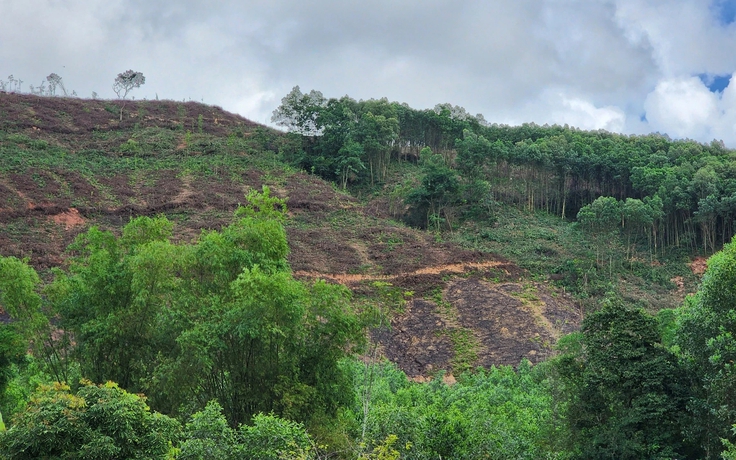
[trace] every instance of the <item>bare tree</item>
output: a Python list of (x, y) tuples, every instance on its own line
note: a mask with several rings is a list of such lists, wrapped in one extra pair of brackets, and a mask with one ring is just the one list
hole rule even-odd
[(53, 96), (56, 95), (56, 88), (58, 87), (62, 90), (64, 97), (68, 96), (67, 92), (65, 88), (61, 77), (58, 74), (52, 73), (45, 78), (49, 84), (49, 90), (48, 88), (49, 95)]
[(10, 75), (7, 82), (0, 80), (0, 91), (15, 92), (21, 93), (21, 87), (23, 80), (15, 79), (13, 75)]
[(35, 85), (30, 85), (30, 88), (31, 94), (42, 96), (46, 95), (46, 85), (45, 87), (46, 82), (42, 81), (40, 85), (37, 87), (33, 86)]
[(122, 121), (123, 108), (124, 108), (126, 101), (126, 97), (131, 90), (139, 87), (145, 83), (145, 76), (140, 72), (130, 70), (125, 71), (125, 72), (118, 74), (113, 85), (113, 89), (118, 97), (123, 100), (123, 103), (120, 110), (120, 121)]

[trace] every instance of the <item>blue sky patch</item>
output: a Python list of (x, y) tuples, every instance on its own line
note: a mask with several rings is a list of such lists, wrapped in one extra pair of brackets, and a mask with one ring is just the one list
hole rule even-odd
[(713, 0), (710, 6), (710, 8), (714, 13), (721, 24), (726, 26), (736, 21), (736, 0)]
[(721, 92), (729, 85), (731, 78), (731, 74), (721, 75), (703, 74), (699, 74), (698, 76), (704, 84), (708, 87), (711, 92)]

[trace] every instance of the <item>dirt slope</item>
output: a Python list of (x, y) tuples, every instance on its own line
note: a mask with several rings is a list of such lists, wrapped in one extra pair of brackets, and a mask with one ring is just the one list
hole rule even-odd
[[(110, 168), (104, 174), (74, 169), (61, 164), (33, 166), (39, 148), (55, 148), (64, 155), (86, 155), (99, 151), (100, 161), (122, 161), (121, 145), (154, 129), (171, 136), (171, 155), (200, 156), (208, 153), (185, 147), (193, 129), (209, 139), (228, 138), (236, 133), (243, 138), (263, 134), (264, 128), (220, 109), (199, 104), (151, 101), (128, 103), (122, 124), (111, 102), (0, 94), (0, 137), (0, 151), (12, 152), (0, 157), (0, 255), (26, 257), (41, 271), (64, 264), (64, 249), (76, 235), (93, 225), (118, 231), (132, 216), (164, 214), (175, 222), (175, 237), (186, 241), (196, 237), (203, 229), (218, 228), (227, 223), (248, 189), (269, 185), (276, 195), (286, 198), (290, 216), (286, 229), (292, 252), (289, 259), (296, 276), (303, 279), (321, 278), (348, 286), (359, 296), (374, 294), (373, 283), (379, 280), (407, 293), (407, 303), (395, 313), (389, 327), (372, 332), (383, 353), (413, 377), (426, 376), (440, 369), (459, 370), (477, 365), (516, 364), (524, 357), (535, 363), (548, 356), (557, 337), (578, 327), (580, 315), (572, 300), (547, 284), (528, 281), (525, 273), (512, 263), (492, 254), (468, 251), (451, 244), (438, 242), (431, 235), (376, 216), (355, 198), (335, 190), (331, 185), (311, 175), (279, 166), (220, 169), (198, 173), (171, 166), (163, 168)], [(258, 153), (234, 152), (258, 164)], [(10, 158), (18, 159), (29, 164), (11, 165)], [(268, 138), (257, 145), (268, 150)]]

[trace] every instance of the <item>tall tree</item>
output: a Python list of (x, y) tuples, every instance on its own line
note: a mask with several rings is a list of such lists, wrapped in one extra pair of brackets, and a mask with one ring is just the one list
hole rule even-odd
[(698, 293), (687, 301), (682, 311), (676, 339), (687, 362), (693, 366), (694, 374), (699, 379), (698, 392), (692, 406), (698, 421), (693, 426), (693, 430), (704, 446), (708, 458), (718, 458), (722, 448), (720, 439), (724, 438), (733, 442), (736, 438), (730, 428), (736, 418), (736, 335), (736, 245), (732, 242), (710, 258)]
[(326, 105), (327, 101), (321, 92), (313, 90), (307, 94), (303, 94), (297, 85), (282, 99), (280, 106), (272, 114), (271, 121), (292, 131), (307, 136), (313, 136), (321, 133), (322, 128), (317, 122), (322, 110)]
[(562, 341), (562, 353), (555, 364), (564, 385), (563, 395), (567, 405), (566, 420), (570, 430), (572, 444), (576, 458), (624, 459), (663, 458), (678, 458), (691, 452), (681, 442), (688, 391), (687, 379), (674, 355), (661, 345), (661, 339), (656, 320), (641, 310), (629, 310), (620, 305), (609, 303), (600, 310), (586, 317), (581, 328), (581, 334)]
[(118, 74), (113, 85), (113, 90), (119, 98), (123, 100), (120, 110), (120, 121), (122, 121), (123, 111), (126, 102), (126, 98), (130, 91), (139, 87), (145, 84), (145, 76), (140, 72), (129, 70)]

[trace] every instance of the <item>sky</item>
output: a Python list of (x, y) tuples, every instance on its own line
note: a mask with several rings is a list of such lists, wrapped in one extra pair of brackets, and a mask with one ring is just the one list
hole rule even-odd
[(381, 98), (407, 103), (417, 109), (431, 108), (440, 103), (458, 105), (492, 123), (515, 125), (527, 122), (559, 124), (633, 134), (659, 133), (706, 142), (721, 140), (736, 149), (736, 47), (736, 0), (261, 0), (179, 1), (145, 0), (0, 0), (0, 80), (10, 75), (23, 81), (22, 92), (40, 84), (51, 72), (61, 76), (66, 88), (86, 97), (115, 98), (112, 85), (117, 74), (129, 69), (144, 73), (147, 83), (129, 94), (137, 99), (193, 100), (215, 105), (260, 123), (269, 124), (272, 111), (295, 85), (303, 91), (320, 90), (326, 97)]

